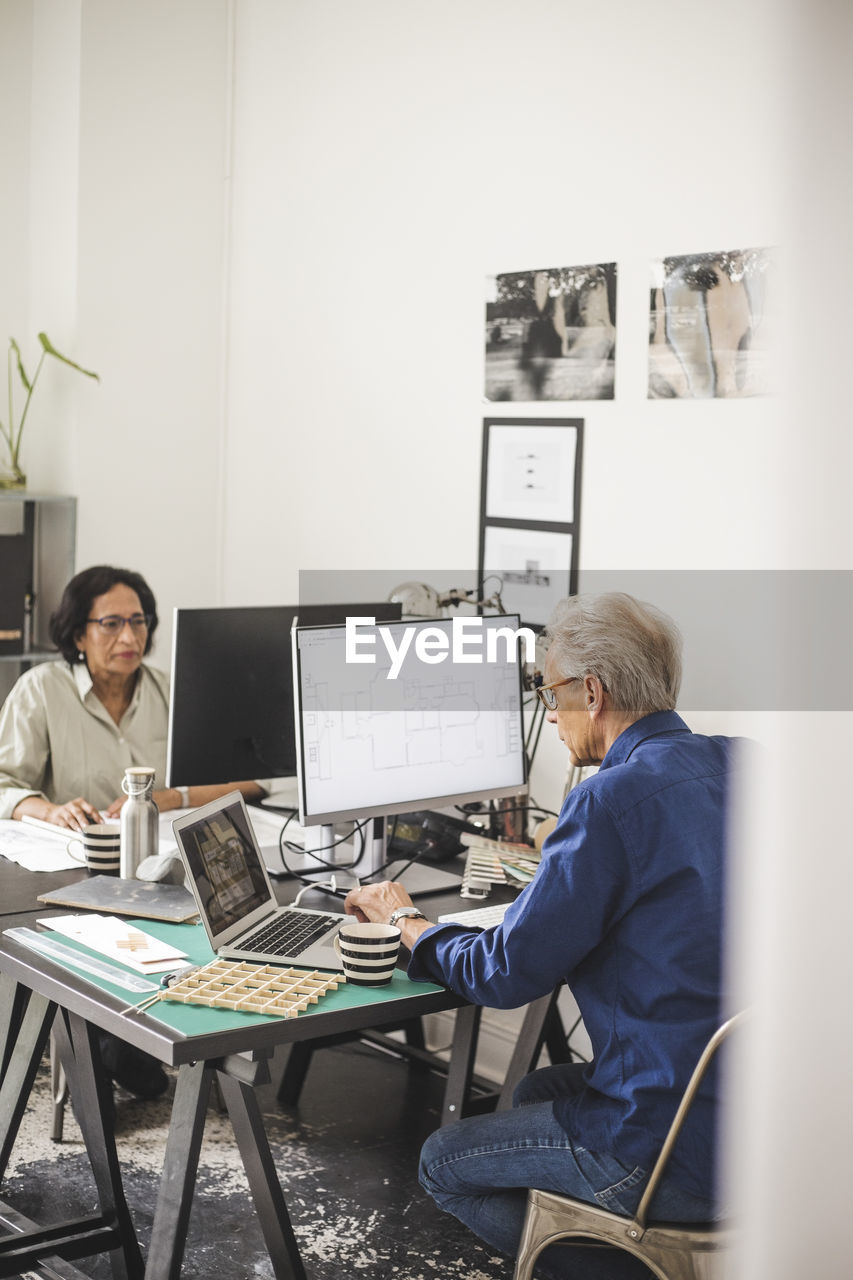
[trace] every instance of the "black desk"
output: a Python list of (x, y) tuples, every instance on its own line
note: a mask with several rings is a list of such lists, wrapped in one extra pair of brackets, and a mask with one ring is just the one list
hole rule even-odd
[[(0, 856), (0, 927), (8, 927), (2, 917), (29, 914), (35, 912), (39, 906), (36, 899), (39, 894), (75, 883), (89, 875), (84, 868), (51, 873), (29, 872)], [(48, 908), (41, 908), (45, 913)]]
[[(114, 1277), (179, 1277), (209, 1094), (214, 1079), (227, 1107), (275, 1275), (288, 1280), (303, 1280), (305, 1274), (266, 1137), (253, 1086), (269, 1082), (269, 1061), (277, 1044), (299, 1044), (398, 1025), (434, 1012), (457, 1009), (442, 1115), (445, 1121), (462, 1115), (472, 1077), (481, 1011), (448, 992), (426, 988), (422, 994), (326, 1012), (321, 1007), (302, 1017), (189, 1035), (145, 1016), (121, 1016), (128, 999), (104, 991), (66, 968), (0, 936), (0, 1178), (4, 1172), (48, 1037), (52, 1028), (98, 1189), (100, 1212), (56, 1228), (40, 1229), (0, 1204), (0, 1224), (13, 1234), (0, 1239), (0, 1277), (33, 1268), (35, 1258), (60, 1257), (52, 1274), (71, 1277), (81, 1274), (68, 1264), (79, 1258), (108, 1251)], [(105, 1122), (109, 1099), (98, 1050), (97, 1027), (113, 1033), (179, 1070), (147, 1264), (143, 1261), (127, 1207), (111, 1126)], [(505, 1106), (516, 1079), (534, 1063), (554, 1000), (550, 996), (530, 1007), (501, 1102)], [(7, 900), (18, 904), (26, 881), (39, 892), (56, 884), (54, 877), (21, 872), (19, 890)], [(33, 910), (24, 917), (2, 916), (0, 928), (30, 922), (47, 910)], [(292, 897), (292, 886), (281, 888), (283, 898)]]

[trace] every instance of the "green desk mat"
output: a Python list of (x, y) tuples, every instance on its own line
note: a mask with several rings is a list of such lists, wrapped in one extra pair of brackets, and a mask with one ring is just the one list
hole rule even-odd
[[(280, 1017), (159, 1000), (140, 1015), (128, 1014), (127, 1017), (152, 1017), (187, 1036), (282, 1021)], [(431, 983), (412, 982), (403, 970), (397, 969), (390, 983), (382, 987), (368, 988), (344, 984), (326, 994), (297, 1017), (305, 1018), (317, 1013), (376, 1005), (400, 999), (441, 992), (443, 988)], [(128, 921), (131, 926), (149, 934), (187, 954), (189, 963), (204, 966), (216, 958), (201, 924), (178, 924), (142, 919)], [(133, 993), (98, 976), (81, 971), (81, 976), (94, 985), (119, 997), (129, 1004), (140, 1004), (154, 992)], [(50, 931), (48, 936), (100, 959), (104, 957), (56, 931)], [(159, 975), (144, 975), (152, 982), (156, 982)]]

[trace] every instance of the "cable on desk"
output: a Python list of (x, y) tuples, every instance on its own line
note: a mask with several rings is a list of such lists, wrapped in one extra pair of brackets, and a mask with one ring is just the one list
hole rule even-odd
[(357, 833), (360, 840), (360, 846), (356, 857), (349, 864), (330, 863), (313, 850), (308, 851), (284, 838), (286, 828), (296, 813), (294, 809), (283, 825), (279, 837), (279, 848), (285, 872), (299, 880), (304, 886), (321, 889), (326, 887), (308, 878), (289, 864), (285, 852), (285, 847), (293, 853), (305, 856), (306, 852), (323, 868), (333, 873), (352, 870), (358, 866), (364, 856), (366, 845), (364, 834), (365, 822), (354, 822), (352, 831), (334, 841), (325, 851), (336, 848)]
[[(337, 889), (310, 879), (289, 864), (285, 852), (285, 848), (302, 857), (306, 854), (305, 848), (284, 839), (286, 828), (298, 811), (291, 809), (279, 835), (279, 848), (285, 873), (297, 879), (306, 887), (337, 893)], [(349, 864), (329, 863), (313, 850), (309, 851), (310, 856), (333, 875), (337, 872), (355, 870), (361, 862), (366, 851), (365, 831), (367, 820), (353, 823), (353, 830), (335, 841), (326, 849), (333, 849), (349, 840), (353, 834), (358, 833), (360, 844), (357, 856)], [(395, 876), (399, 878), (413, 865), (422, 861), (423, 849), (419, 849), (400, 865), (400, 858), (387, 857), (381, 865), (359, 879), (366, 884), (372, 883), (392, 866), (395, 870)], [(398, 819), (395, 815), (387, 843), (389, 849), (396, 832)]]
[(487, 808), (475, 807), (475, 804), (454, 806), (458, 811), (468, 816), (477, 815), (488, 816), (490, 820), (490, 832), (495, 825), (494, 820), (504, 815), (518, 812), (527, 814), (529, 817), (535, 815), (546, 817), (559, 817), (559, 813), (539, 805), (532, 798), (527, 804), (511, 806), (497, 810), (492, 808), (491, 800)]
[[(364, 883), (372, 883), (374, 878), (392, 866), (396, 866), (398, 860), (387, 858), (382, 865), (366, 875), (363, 879)], [(395, 873), (398, 877), (405, 873), (413, 864), (420, 861), (420, 856), (423, 850), (418, 850)], [(386, 848), (390, 848), (396, 832), (398, 817), (395, 815), (390, 835), (388, 836)]]
[(513, 806), (501, 809), (499, 812), (501, 815), (519, 812), (527, 813), (528, 815), (533, 814), (558, 817), (558, 813), (533, 803), (525, 805)]
[(536, 704), (533, 712), (524, 745), (528, 768), (528, 776), (536, 754), (546, 716), (545, 708), (538, 699), (535, 699)]

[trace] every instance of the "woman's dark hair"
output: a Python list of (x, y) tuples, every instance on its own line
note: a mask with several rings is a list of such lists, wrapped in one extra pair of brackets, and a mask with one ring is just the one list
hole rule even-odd
[(138, 595), (142, 610), (150, 619), (144, 653), (148, 655), (158, 623), (155, 597), (144, 578), (134, 571), (108, 566), (95, 566), (80, 572), (66, 585), (58, 608), (51, 616), (49, 626), (50, 638), (70, 666), (79, 662), (77, 638), (85, 629), (93, 601), (118, 585), (126, 585)]

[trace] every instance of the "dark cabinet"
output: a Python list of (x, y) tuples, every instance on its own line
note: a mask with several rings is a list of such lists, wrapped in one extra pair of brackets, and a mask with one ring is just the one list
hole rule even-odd
[(48, 636), (49, 619), (58, 604), (64, 587), (74, 572), (76, 535), (76, 497), (13, 491), (0, 491), (0, 701), (4, 698), (20, 672), (33, 662), (54, 656)]

